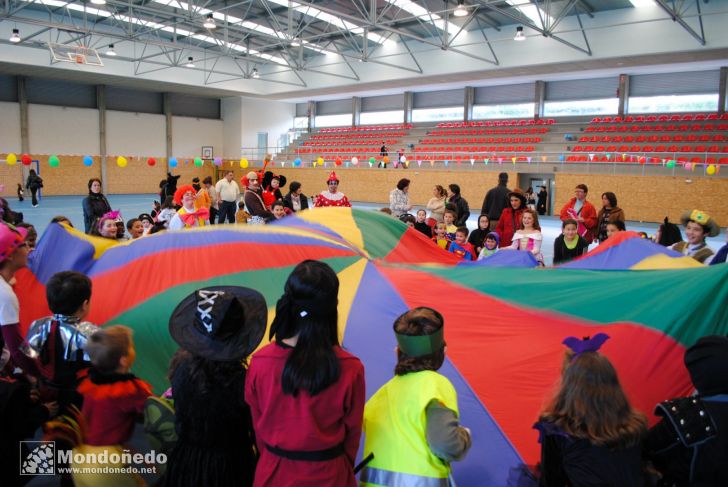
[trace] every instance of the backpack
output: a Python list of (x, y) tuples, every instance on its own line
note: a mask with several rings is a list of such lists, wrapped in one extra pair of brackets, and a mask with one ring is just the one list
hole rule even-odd
[(175, 426), (175, 413), (173, 400), (163, 397), (151, 396), (146, 399), (144, 407), (144, 429), (145, 435), (152, 449), (158, 452), (168, 454), (177, 442), (178, 438)]

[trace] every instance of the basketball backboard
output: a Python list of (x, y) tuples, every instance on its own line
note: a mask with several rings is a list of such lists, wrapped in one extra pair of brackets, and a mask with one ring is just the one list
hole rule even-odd
[(96, 49), (91, 48), (79, 45), (75, 45), (48, 43), (52, 58), (52, 63), (65, 62), (84, 65), (103, 66), (103, 63)]

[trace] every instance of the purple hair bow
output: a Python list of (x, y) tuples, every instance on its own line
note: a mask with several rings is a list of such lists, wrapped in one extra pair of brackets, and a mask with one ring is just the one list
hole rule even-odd
[(567, 337), (562, 343), (571, 349), (575, 353), (574, 358), (586, 352), (597, 352), (610, 336), (604, 333), (598, 333), (591, 337), (584, 337), (582, 340), (575, 337)]

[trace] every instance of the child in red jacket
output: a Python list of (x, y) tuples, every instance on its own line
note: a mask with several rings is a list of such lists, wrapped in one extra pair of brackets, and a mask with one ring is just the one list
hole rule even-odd
[[(74, 448), (74, 453), (93, 454), (98, 455), (106, 451), (110, 458), (113, 454), (122, 454), (124, 445), (131, 437), (138, 417), (142, 414), (145, 401), (152, 393), (150, 385), (128, 372), (136, 359), (131, 329), (117, 324), (101, 329), (89, 337), (86, 350), (91, 360), (92, 365), (87, 377), (83, 379), (78, 388), (84, 399), (82, 413), (86, 426), (84, 443)], [(74, 472), (73, 476), (75, 485), (102, 485), (112, 483), (109, 475), (118, 476), (131, 476), (137, 479), (137, 474), (107, 474), (107, 478), (100, 474), (83, 474)], [(110, 461), (106, 465), (110, 467), (127, 467), (123, 462), (115, 463)], [(94, 465), (82, 465), (74, 463), (73, 467), (104, 466), (98, 463)]]

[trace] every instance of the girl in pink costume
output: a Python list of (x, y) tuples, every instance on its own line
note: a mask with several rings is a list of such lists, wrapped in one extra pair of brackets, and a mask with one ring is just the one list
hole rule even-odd
[(530, 251), (542, 266), (544, 261), (541, 251), (541, 246), (543, 238), (538, 220), (537, 213), (531, 209), (526, 209), (523, 213), (520, 227), (515, 233), (513, 237), (513, 242), (509, 248), (519, 250)]

